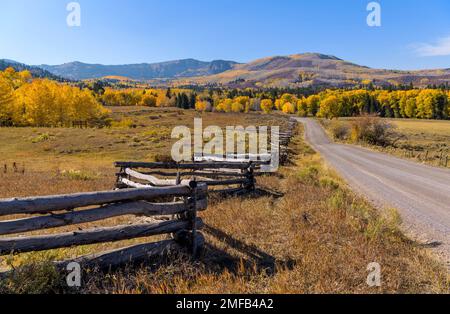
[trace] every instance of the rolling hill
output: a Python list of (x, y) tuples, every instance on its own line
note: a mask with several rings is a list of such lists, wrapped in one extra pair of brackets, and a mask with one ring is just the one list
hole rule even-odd
[(178, 80), (178, 84), (198, 84), (207, 85), (216, 84), (231, 87), (297, 87), (320, 86), (331, 86), (342, 87), (371, 82), (375, 85), (395, 85), (400, 84), (407, 85), (412, 83), (416, 86), (423, 87), (434, 84), (438, 85), (450, 82), (450, 69), (413, 71), (407, 71), (375, 69), (351, 63), (333, 56), (315, 53), (306, 53), (287, 56), (268, 57), (244, 64), (237, 64), (230, 70), (210, 76)]
[(139, 64), (115, 65), (88, 64), (79, 62), (73, 62), (60, 65), (41, 65), (40, 67), (56, 75), (75, 80), (95, 79), (114, 76), (119, 77), (125, 77), (134, 80), (171, 79), (183, 77), (209, 76), (232, 69), (237, 63), (232, 61), (217, 60), (210, 62), (205, 62), (192, 59), (179, 60), (159, 63), (147, 64), (148, 63)]
[(5, 69), (9, 67), (13, 67), (16, 71), (21, 71), (28, 70), (34, 76), (32, 77), (47, 78), (60, 81), (64, 80), (62, 78), (50, 72), (39, 67), (33, 66), (31, 66), (11, 60), (5, 59), (0, 59), (0, 71), (4, 71)]

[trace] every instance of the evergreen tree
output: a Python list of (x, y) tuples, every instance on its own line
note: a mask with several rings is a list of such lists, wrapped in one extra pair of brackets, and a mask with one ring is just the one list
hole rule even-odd
[(191, 109), (195, 109), (196, 100), (197, 96), (196, 93), (191, 93), (190, 96), (189, 102), (189, 106)]

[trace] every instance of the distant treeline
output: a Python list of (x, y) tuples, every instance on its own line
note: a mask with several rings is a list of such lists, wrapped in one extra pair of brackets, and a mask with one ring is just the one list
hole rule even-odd
[(359, 116), (365, 114), (374, 114), (382, 117), (399, 118), (440, 119), (448, 119), (450, 115), (450, 92), (446, 90), (434, 89), (428, 89), (420, 90), (416, 89), (406, 90), (371, 90), (359, 89), (357, 90), (327, 90), (305, 97), (287, 93), (276, 99), (242, 96), (238, 96), (234, 98), (207, 97), (197, 101), (196, 110), (203, 111), (236, 112), (261, 111), (268, 113), (277, 110), (290, 114), (297, 114), (301, 116), (314, 116), (328, 118)]

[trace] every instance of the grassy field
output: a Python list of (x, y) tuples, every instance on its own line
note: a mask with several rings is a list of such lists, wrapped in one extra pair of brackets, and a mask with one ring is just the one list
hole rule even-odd
[[(396, 132), (404, 136), (395, 145), (395, 147), (390, 147), (370, 146), (370, 148), (394, 155), (398, 157), (405, 158), (435, 166), (445, 167), (446, 166), (450, 168), (450, 121), (427, 120), (405, 119), (385, 119), (394, 126)], [(355, 118), (340, 118), (338, 123), (346, 124), (350, 127)], [(329, 131), (332, 125), (337, 122), (332, 122), (321, 120), (322, 124)], [(446, 165), (446, 158), (448, 155), (448, 160)], [(364, 143), (359, 143), (366, 146)]]
[[(429, 293), (450, 292), (450, 283), (448, 273), (424, 248), (404, 237), (398, 229), (399, 219), (395, 211), (380, 213), (364, 201), (353, 194), (344, 184), (303, 141), (301, 132), (294, 140), (292, 147), (297, 153), (291, 165), (282, 168), (278, 176), (265, 176), (258, 179), (258, 186), (285, 193), (284, 198), (258, 197), (215, 199), (202, 215), (206, 225), (205, 232), (207, 244), (203, 257), (196, 262), (181, 253), (134, 268), (129, 268), (107, 274), (90, 273), (85, 278), (81, 290), (71, 290), (65, 287), (64, 281), (47, 262), (56, 259), (63, 259), (140, 242), (153, 241), (157, 238), (92, 245), (5, 257), (1, 260), (2, 266), (27, 266), (14, 277), (0, 283), (0, 292), (34, 293), (39, 292), (78, 293), (359, 293)], [(0, 129), (2, 165), (0, 176), (0, 197), (27, 196), (111, 189), (114, 185), (114, 169), (111, 163), (116, 160), (152, 160), (163, 158), (171, 148), (170, 132), (172, 127), (179, 124), (192, 126), (196, 112), (168, 109), (116, 108), (113, 115), (117, 121), (132, 119), (133, 128), (116, 128), (100, 130), (58, 129)], [(283, 116), (267, 116), (256, 114), (219, 114), (209, 113), (203, 115), (204, 125), (270, 125), (287, 123)], [(373, 288), (366, 284), (367, 264), (378, 262), (382, 268), (382, 286)], [(135, 222), (134, 217), (121, 217), (103, 221), (102, 225)], [(73, 226), (49, 230), (53, 233), (73, 230)], [(100, 225), (98, 222), (76, 226), (83, 229)], [(5, 220), (20, 217), (1, 217)], [(16, 172), (11, 166), (16, 163)]]

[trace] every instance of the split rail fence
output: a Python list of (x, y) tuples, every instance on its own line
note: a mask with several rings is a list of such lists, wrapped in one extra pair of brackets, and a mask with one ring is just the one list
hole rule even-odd
[[(109, 268), (132, 262), (137, 262), (153, 256), (162, 254), (171, 248), (189, 246), (195, 255), (203, 244), (204, 238), (197, 230), (202, 229), (203, 223), (197, 215), (198, 211), (207, 210), (207, 185), (190, 182), (185, 185), (153, 188), (143, 188), (87, 193), (38, 197), (0, 200), (0, 216), (25, 215), (25, 218), (5, 221), (0, 221), (0, 235), (23, 234), (10, 238), (0, 237), (0, 255), (38, 251), (100, 243), (113, 242), (168, 234), (172, 237), (168, 240), (137, 245), (77, 258), (71, 261), (55, 262), (56, 266), (63, 266), (75, 261), (86, 267)], [(31, 236), (23, 236), (24, 233), (78, 224), (93, 222), (126, 215), (151, 217), (158, 216), (172, 216), (170, 220), (146, 223), (97, 228), (72, 232)]]
[[(116, 190), (108, 191), (0, 200), (0, 217), (11, 216), (20, 218), (0, 222), (0, 255), (31, 252), (85, 245), (114, 242), (161, 235), (170, 235), (167, 240), (141, 244), (104, 252), (79, 257), (74, 260), (54, 262), (57, 267), (64, 267), (73, 262), (77, 262), (84, 267), (113, 268), (124, 264), (144, 261), (153, 256), (159, 256), (172, 249), (190, 248), (195, 257), (204, 244), (204, 237), (199, 231), (204, 225), (197, 212), (206, 210), (208, 206), (208, 193), (223, 193), (237, 195), (254, 191), (256, 182), (255, 177), (261, 174), (260, 170), (262, 165), (270, 164), (270, 154), (257, 155), (245, 154), (243, 155), (228, 155), (234, 160), (225, 162), (219, 160), (217, 156), (203, 156), (195, 159), (190, 163), (115, 162), (115, 166), (119, 169), (117, 176)], [(162, 218), (150, 223), (144, 223), (97, 228), (72, 232), (34, 235), (23, 235), (27, 233), (72, 225), (84, 224), (127, 215)], [(274, 148), (280, 153), (280, 163), (287, 162), (290, 152), (289, 145), (297, 124), (296, 120), (290, 120), (287, 129), (280, 133), (279, 147)], [(15, 237), (4, 237), (11, 235)]]

